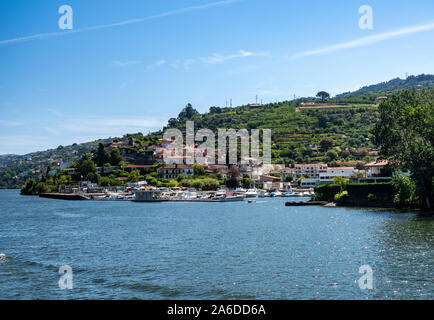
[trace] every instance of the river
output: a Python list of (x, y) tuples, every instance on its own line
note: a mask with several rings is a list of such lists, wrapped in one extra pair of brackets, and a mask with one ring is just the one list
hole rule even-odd
[[(0, 190), (0, 299), (434, 299), (434, 219), (423, 217), (411, 212), (404, 213), (348, 208), (302, 207), (284, 207), (287, 198), (261, 199), (252, 204), (246, 202), (216, 203), (147, 203), (96, 201), (66, 201), (20, 196), (17, 190)], [(71, 266), (73, 289), (59, 289), (59, 266)], [(372, 269), (373, 288), (361, 289), (359, 268), (366, 265)]]

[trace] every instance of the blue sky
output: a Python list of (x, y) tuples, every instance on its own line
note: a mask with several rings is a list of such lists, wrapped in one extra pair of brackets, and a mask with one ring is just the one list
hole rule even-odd
[[(0, 0), (0, 154), (13, 153), (20, 154), (132, 132), (146, 132), (160, 128), (189, 102), (202, 113), (212, 106), (224, 106), (231, 97), (235, 106), (254, 102), (256, 94), (264, 102), (291, 99), (295, 96), (312, 96), (321, 89), (335, 94), (408, 74), (434, 73), (434, 2), (430, 0), (399, 1), (385, 0), (346, 1), (342, 0), (254, 0), (232, 1), (194, 0), (126, 0), (122, 1), (82, 0)], [(58, 8), (65, 4), (72, 6), (74, 16), (72, 32), (58, 29)], [(360, 15), (358, 11), (361, 4), (373, 7), (374, 30), (361, 30), (358, 23)], [(113, 25), (119, 22), (128, 22), (122, 25)]]

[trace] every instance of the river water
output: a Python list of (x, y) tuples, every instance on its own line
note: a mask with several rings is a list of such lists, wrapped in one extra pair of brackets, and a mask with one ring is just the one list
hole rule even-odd
[[(361, 209), (310, 207), (284, 207), (287, 198), (263, 199), (252, 205), (246, 202), (224, 203), (150, 203), (87, 201), (66, 201), (20, 196), (16, 190), (2, 190), (0, 194), (0, 299), (434, 299), (434, 219), (420, 216), (414, 212), (402, 213)], [(73, 289), (59, 289), (59, 266), (71, 266)], [(361, 289), (358, 281), (364, 274), (359, 273), (359, 268), (367, 264), (372, 270), (373, 289)]]

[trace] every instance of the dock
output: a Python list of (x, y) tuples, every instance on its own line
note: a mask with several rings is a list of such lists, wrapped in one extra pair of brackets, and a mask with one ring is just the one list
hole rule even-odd
[(286, 201), (285, 206), (324, 206), (328, 204), (328, 202), (326, 201), (309, 201), (305, 202), (287, 202)]
[(59, 193), (43, 193), (39, 195), (39, 197), (44, 198), (54, 199), (65, 200), (74, 200), (78, 201), (85, 200), (90, 200), (90, 198), (86, 196), (79, 194)]

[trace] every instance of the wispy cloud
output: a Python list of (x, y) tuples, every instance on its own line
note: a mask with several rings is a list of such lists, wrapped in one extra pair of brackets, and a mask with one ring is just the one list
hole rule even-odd
[(14, 127), (23, 125), (24, 124), (23, 122), (15, 121), (10, 121), (0, 120), (0, 126)]
[(176, 61), (175, 63), (171, 64), (172, 67), (177, 68), (181, 66), (188, 70), (194, 64), (199, 63), (211, 65), (220, 64), (224, 63), (228, 61), (236, 59), (243, 58), (258, 56), (267, 56), (267, 53), (261, 52), (253, 52), (242, 50), (236, 52), (231, 54), (225, 55), (214, 53), (209, 56), (202, 57), (196, 58), (190, 58)]
[(133, 65), (137, 65), (142, 63), (142, 61), (138, 60), (130, 60), (128, 61), (113, 61), (111, 64), (112, 66), (117, 67), (125, 67)]
[(164, 65), (166, 62), (166, 60), (162, 59), (160, 60), (159, 60), (147, 66), (147, 70), (150, 70), (156, 67), (158, 67)]
[(205, 57), (200, 58), (199, 60), (204, 63), (209, 64), (216, 64), (223, 63), (227, 61), (239, 58), (249, 57), (255, 55), (253, 52), (243, 51), (245, 50), (241, 50), (231, 55), (224, 55), (213, 53), (211, 56)]
[(128, 25), (166, 17), (171, 16), (178, 15), (189, 12), (202, 10), (214, 7), (228, 5), (246, 0), (224, 0), (222, 1), (213, 2), (202, 5), (188, 7), (170, 11), (145, 17), (142, 18), (132, 19), (120, 22), (102, 25), (87, 27), (79, 29), (68, 31), (47, 33), (43, 33), (22, 37), (5, 40), (0, 40), (0, 45), (4, 45), (18, 43), (22, 42), (55, 37), (62, 36), (79, 33), (87, 31), (97, 30)]
[(430, 23), (432, 24), (428, 24), (398, 29), (390, 32), (381, 33), (376, 35), (369, 36), (346, 42), (336, 44), (313, 50), (301, 52), (294, 55), (291, 57), (294, 59), (311, 56), (326, 54), (348, 49), (365, 46), (384, 41), (388, 40), (402, 36), (421, 32), (425, 31), (429, 31), (434, 29), (434, 23)]

